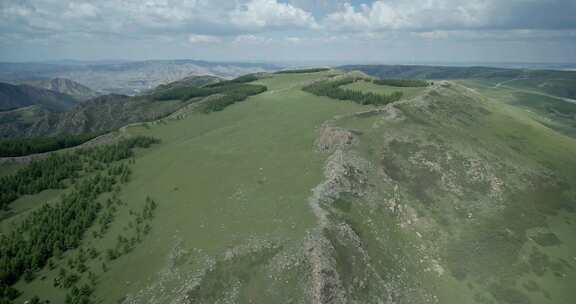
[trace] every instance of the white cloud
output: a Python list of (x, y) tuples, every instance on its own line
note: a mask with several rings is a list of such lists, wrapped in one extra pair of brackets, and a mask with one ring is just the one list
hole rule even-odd
[(233, 41), (234, 44), (265, 44), (271, 42), (271, 40), (272, 39), (263, 37), (250, 34), (246, 34), (248, 35), (240, 35), (236, 37)]
[(311, 13), (286, 3), (280, 3), (275, 0), (251, 0), (230, 13), (232, 23), (242, 28), (252, 29), (267, 28), (313, 28), (317, 26), (314, 18)]
[(5, 4), (0, 4), (0, 16), (3, 16), (3, 18), (7, 18), (11, 16), (14, 17), (14, 16), (19, 17), (27, 17), (33, 14), (34, 12), (34, 8), (24, 3), (15, 3), (9, 6), (6, 2)]
[(205, 35), (192, 34), (188, 36), (188, 41), (193, 44), (198, 44), (217, 43), (222, 41), (221, 38), (215, 36)]
[(481, 27), (491, 20), (493, 9), (496, 5), (495, 0), (473, 1), (441, 0), (415, 1), (401, 1), (397, 0), (387, 1), (378, 0), (370, 5), (363, 4), (356, 8), (349, 4), (345, 4), (340, 10), (328, 15), (325, 20), (326, 29), (349, 31), (370, 31), (393, 30), (416, 30), (441, 28), (466, 28)]
[(67, 9), (64, 13), (64, 17), (81, 18), (85, 18), (96, 17), (99, 13), (99, 9), (92, 4), (83, 2), (81, 3), (74, 2), (70, 2)]
[(288, 37), (284, 39), (286, 40), (286, 41), (293, 44), (298, 44), (302, 42), (303, 40), (302, 38), (298, 37)]
[(451, 32), (445, 31), (431, 31), (427, 32), (421, 32), (415, 33), (416, 36), (423, 39), (428, 40), (435, 40), (446, 39), (450, 37), (451, 36)]
[[(233, 46), (250, 45), (303, 50), (308, 47), (322, 48), (333, 43), (338, 45), (335, 52), (347, 46), (358, 47), (357, 43), (375, 43), (405, 41), (430, 44), (460, 41), (561, 40), (572, 45), (564, 52), (569, 53), (574, 47), (576, 24), (576, 0), (375, 0), (122, 0), (0, 0), (0, 45), (23, 45), (42, 42), (53, 46), (54, 50), (76, 44), (82, 46), (87, 43), (118, 49), (120, 44), (135, 45), (145, 41), (154, 41), (161, 46), (165, 39), (172, 39), (183, 45), (217, 43)], [(238, 51), (221, 48), (219, 56), (237, 56)], [(363, 5), (353, 4), (360, 2), (368, 3)], [(186, 45), (186, 54), (191, 56)], [(207, 55), (217, 56), (216, 52)], [(518, 30), (530, 30), (525, 33)], [(292, 46), (300, 42), (298, 47)]]

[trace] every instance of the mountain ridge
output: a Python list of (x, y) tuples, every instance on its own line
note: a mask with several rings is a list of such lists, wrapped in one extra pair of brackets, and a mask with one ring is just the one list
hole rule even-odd
[(32, 86), (54, 91), (72, 96), (82, 101), (99, 96), (99, 93), (86, 86), (72, 80), (65, 78), (52, 78), (50, 79), (45, 79), (22, 81), (22, 83)]
[(64, 111), (75, 105), (78, 101), (73, 97), (67, 94), (62, 93), (25, 84), (16, 85), (0, 82), (0, 110), (6, 111), (8, 110), (35, 105), (41, 105), (50, 110), (55, 111)]

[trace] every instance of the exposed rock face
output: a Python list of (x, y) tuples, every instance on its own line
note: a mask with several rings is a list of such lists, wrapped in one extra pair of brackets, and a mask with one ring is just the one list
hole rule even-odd
[(335, 250), (331, 242), (318, 231), (318, 233), (314, 233), (306, 243), (305, 247), (308, 261), (310, 265), (310, 276), (311, 284), (309, 292), (310, 300), (312, 304), (330, 304), (347, 303), (346, 298), (345, 291), (341, 283), (340, 276), (336, 269), (336, 261), (334, 257)]
[(336, 127), (332, 126), (331, 122), (327, 122), (322, 125), (319, 132), (319, 136), (316, 142), (316, 146), (318, 151), (324, 153), (330, 152), (336, 149), (343, 148), (347, 146), (353, 145), (357, 143), (357, 138), (351, 131)]
[(338, 262), (336, 258), (337, 254), (334, 242), (351, 245), (350, 240), (356, 240), (353, 244), (356, 250), (363, 251), (362, 246), (357, 237), (350, 237), (347, 232), (354, 232), (345, 224), (331, 219), (332, 205), (343, 194), (350, 194), (361, 197), (366, 194), (366, 174), (370, 167), (369, 163), (348, 149), (358, 143), (358, 138), (352, 131), (332, 126), (334, 121), (328, 121), (320, 128), (316, 146), (318, 151), (324, 153), (331, 153), (326, 163), (324, 171), (324, 181), (313, 189), (313, 194), (309, 199), (309, 203), (318, 221), (318, 227), (309, 236), (305, 243), (306, 256), (310, 269), (310, 283), (308, 295), (312, 304), (330, 304), (349, 303), (347, 289), (343, 283), (341, 275), (338, 271)]

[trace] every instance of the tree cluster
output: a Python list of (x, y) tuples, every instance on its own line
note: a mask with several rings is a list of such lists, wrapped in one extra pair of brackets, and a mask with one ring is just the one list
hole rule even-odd
[(331, 70), (328, 68), (313, 68), (309, 69), (303, 69), (293, 70), (289, 70), (279, 71), (275, 73), (277, 74), (295, 74), (314, 73), (321, 72)]
[(398, 79), (377, 79), (372, 81), (374, 82), (372, 83), (379, 85), (384, 85), (398, 87), (426, 87), (430, 85), (429, 81), (420, 80)]
[(208, 88), (219, 87), (228, 86), (231, 84), (243, 84), (255, 81), (259, 79), (259, 77), (255, 74), (248, 74), (235, 78), (235, 79), (223, 81), (207, 85), (206, 87)]
[(116, 245), (114, 248), (110, 248), (106, 250), (106, 257), (108, 261), (112, 261), (132, 251), (136, 245), (143, 241), (143, 237), (151, 232), (151, 225), (150, 223), (154, 216), (154, 212), (157, 207), (157, 203), (149, 197), (147, 197), (144, 206), (140, 212), (129, 211), (134, 218), (135, 219), (128, 222), (128, 227), (124, 229), (132, 232), (130, 236), (118, 235)]
[(252, 92), (260, 92), (263, 87), (265, 92), (265, 86), (246, 84), (259, 79), (258, 75), (250, 74), (249, 75), (245, 75), (232, 80), (224, 81), (208, 85), (204, 87), (189, 86), (172, 88), (160, 91), (153, 94), (153, 98), (156, 100), (178, 100), (185, 101), (199, 97), (205, 97), (216, 94), (233, 95), (244, 94), (248, 96), (259, 93), (249, 93)]
[(44, 159), (34, 161), (14, 174), (0, 178), (0, 209), (6, 209), (11, 202), (26, 194), (34, 194), (47, 189), (59, 189), (65, 187), (64, 181), (68, 179), (73, 179), (77, 178), (82, 170), (88, 170), (87, 165), (91, 165), (95, 169), (99, 169), (105, 164), (129, 158), (133, 156), (133, 149), (137, 147), (145, 148), (159, 141), (154, 138), (141, 136), (123, 140), (115, 144), (82, 149), (73, 152), (55, 153)]
[(99, 174), (81, 182), (70, 192), (62, 195), (60, 201), (54, 204), (45, 204), (26, 218), (13, 230), (9, 233), (1, 236), (0, 241), (0, 283), (8, 285), (15, 283), (22, 275), (32, 273), (42, 268), (53, 255), (78, 247), (85, 231), (90, 227), (96, 218), (101, 206), (96, 200), (99, 194), (109, 191), (116, 182), (114, 177)]
[[(139, 147), (147, 147), (158, 140), (145, 137), (135, 137), (112, 145), (55, 155), (47, 159), (35, 162), (24, 168), (14, 175), (3, 178), (1, 186), (13, 192), (19, 193), (20, 189), (29, 189), (14, 181), (26, 182), (36, 186), (35, 190), (40, 191), (53, 185), (43, 181), (55, 177), (61, 180), (79, 172), (87, 161), (102, 161), (108, 169), (76, 182), (70, 191), (62, 194), (57, 202), (43, 205), (30, 214), (20, 222), (7, 234), (0, 234), (0, 303), (12, 300), (18, 295), (10, 286), (23, 277), (28, 281), (35, 279), (33, 274), (47, 264), (52, 268), (56, 267), (49, 259), (61, 256), (63, 252), (79, 246), (86, 232), (95, 222), (103, 205), (97, 200), (101, 194), (117, 189), (117, 184), (129, 180), (130, 170), (125, 163), (115, 164), (113, 162), (132, 156), (132, 149)], [(79, 251), (79, 257), (69, 261), (70, 266), (81, 273), (87, 271), (84, 262), (87, 256), (93, 257), (99, 254), (95, 249), (87, 252)], [(74, 275), (61, 278), (63, 286), (75, 285)], [(71, 303), (77, 303), (76, 298), (86, 298), (86, 294), (71, 292)], [(50, 171), (63, 170), (59, 167), (68, 168), (56, 174)], [(14, 189), (5, 185), (12, 185)]]
[(103, 133), (87, 133), (89, 134), (71, 135), (62, 135), (54, 137), (21, 138), (14, 138), (0, 139), (0, 157), (12, 157), (23, 156), (32, 154), (48, 152), (76, 146), (86, 142), (102, 134)]
[(377, 94), (369, 92), (363, 92), (355, 90), (345, 89), (341, 88), (341, 86), (353, 83), (357, 80), (350, 78), (344, 78), (346, 79), (334, 80), (325, 80), (316, 82), (304, 87), (303, 90), (318, 96), (324, 96), (340, 100), (350, 100), (363, 105), (383, 105), (398, 101), (402, 98), (403, 94), (402, 92), (394, 92), (388, 95), (382, 94)]
[(245, 85), (240, 89), (229, 91), (223, 95), (208, 101), (200, 106), (200, 110), (205, 113), (221, 111), (227, 107), (238, 102), (243, 101), (250, 96), (256, 95), (264, 92), (268, 89), (264, 86), (256, 85)]

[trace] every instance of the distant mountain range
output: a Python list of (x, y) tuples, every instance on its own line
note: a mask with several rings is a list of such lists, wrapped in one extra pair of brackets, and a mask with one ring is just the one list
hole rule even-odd
[(246, 74), (258, 72), (269, 72), (278, 70), (282, 67), (270, 64), (223, 62), (211, 62), (195, 60), (153, 60), (149, 61), (123, 62), (80, 62), (82, 61), (43, 63), (0, 63), (0, 81), (9, 82), (16, 82), (57, 78), (71, 79), (85, 86), (103, 93), (113, 93), (129, 95), (136, 95), (154, 88), (160, 85), (176, 81), (189, 76), (208, 75), (226, 78), (231, 78)]
[(74, 97), (79, 100), (85, 100), (93, 98), (99, 96), (100, 94), (88, 87), (74, 81), (68, 79), (62, 78), (55, 78), (51, 79), (47, 79), (35, 80), (23, 81), (23, 83), (32, 86), (49, 90), (55, 91), (61, 93), (70, 95)]
[[(161, 101), (155, 100), (152, 96), (155, 92), (182, 87), (199, 87), (221, 81), (223, 79), (212, 76), (191, 76), (169, 84), (163, 85), (140, 96), (129, 96), (117, 94), (103, 95), (81, 102), (69, 95), (26, 85), (13, 85), (0, 83), (0, 102), (4, 95), (9, 96), (4, 103), (0, 103), (6, 111), (0, 111), (0, 137), (28, 137), (51, 136), (62, 134), (80, 134), (106, 131), (116, 129), (131, 123), (149, 121), (157, 119), (172, 113), (187, 104), (179, 100), (169, 100)], [(69, 80), (58, 79), (53, 81), (41, 82), (35, 82), (39, 84), (54, 84), (53, 88), (66, 89), (70, 92), (94, 92)]]

